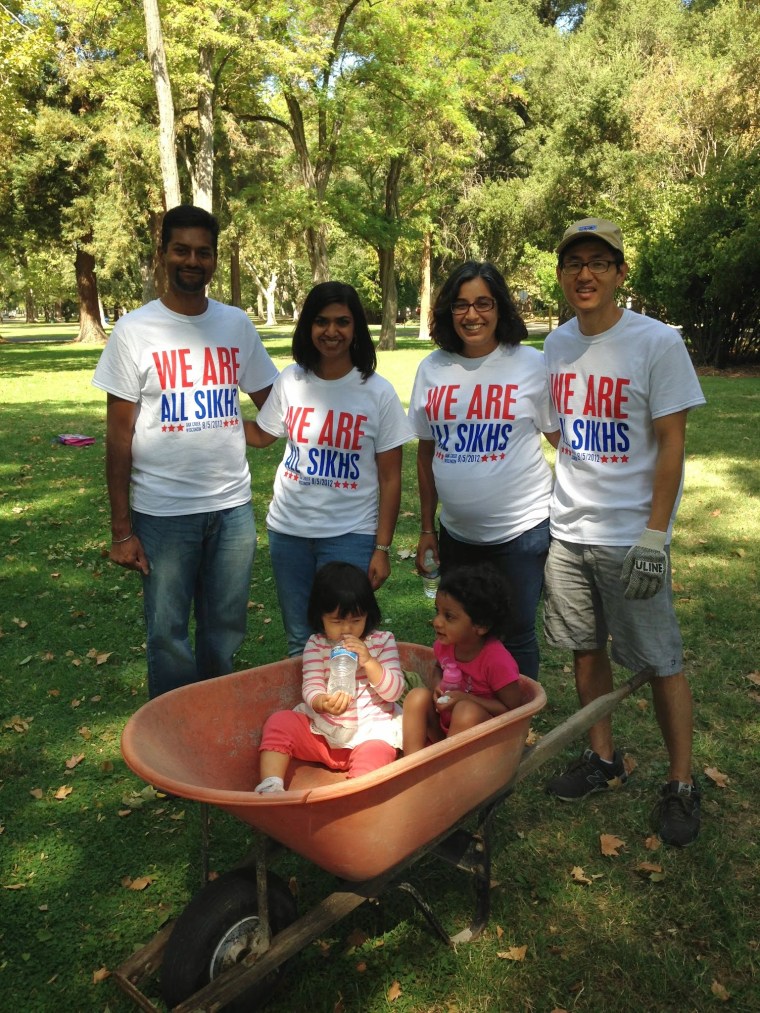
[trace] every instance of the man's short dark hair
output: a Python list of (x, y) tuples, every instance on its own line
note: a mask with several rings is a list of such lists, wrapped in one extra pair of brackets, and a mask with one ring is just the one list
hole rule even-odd
[(166, 212), (162, 221), (161, 244), (162, 251), (166, 250), (171, 239), (173, 230), (187, 228), (200, 228), (208, 230), (212, 237), (212, 244), (215, 255), (217, 251), (219, 228), (219, 223), (216, 217), (205, 209), (192, 205), (179, 205)]

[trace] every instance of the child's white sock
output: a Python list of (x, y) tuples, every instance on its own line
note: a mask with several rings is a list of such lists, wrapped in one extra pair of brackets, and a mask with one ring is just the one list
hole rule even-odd
[(255, 789), (255, 793), (271, 793), (284, 791), (284, 782), (282, 778), (275, 776), (271, 776), (266, 778), (257, 785)]

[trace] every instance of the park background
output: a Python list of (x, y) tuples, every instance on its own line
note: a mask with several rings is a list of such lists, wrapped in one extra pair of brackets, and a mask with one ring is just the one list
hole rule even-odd
[[(146, 796), (119, 756), (119, 732), (146, 697), (140, 582), (107, 563), (108, 518), (103, 471), (105, 405), (89, 381), (114, 317), (162, 291), (155, 241), (163, 209), (181, 199), (212, 207), (221, 220), (220, 265), (210, 295), (248, 308), (280, 368), (289, 361), (291, 319), (314, 280), (327, 276), (353, 282), (371, 314), (381, 367), (406, 404), (417, 363), (432, 347), (426, 336), (426, 300), (451, 267), (469, 256), (494, 259), (522, 300), (535, 347), (560, 313), (552, 252), (567, 222), (590, 213), (621, 222), (632, 268), (622, 298), (680, 327), (709, 401), (689, 421), (686, 489), (673, 548), (674, 584), (696, 704), (695, 768), (704, 785), (704, 832), (689, 851), (648, 850), (648, 812), (666, 762), (646, 689), (616, 711), (617, 739), (637, 768), (624, 792), (575, 808), (546, 799), (543, 771), (524, 782), (499, 813), (492, 924), (481, 941), (452, 953), (438, 945), (408, 901), (392, 892), (358, 912), (287, 966), (272, 1012), (549, 1013), (555, 1009), (610, 1013), (758, 1009), (758, 821), (755, 788), (759, 753), (757, 376), (760, 252), (758, 51), (760, 16), (755, 2), (481, 0), (299, 3), (58, 1), (0, 5), (0, 276), (2, 409), (0, 427), (0, 1010), (124, 1012), (131, 1008), (106, 975), (196, 894), (200, 880), (198, 807)], [(418, 521), (413, 444), (405, 454), (404, 495), (388, 585), (380, 593), (386, 624), (400, 638), (430, 643), (429, 610), (412, 564)], [(263, 523), (280, 447), (250, 453), (260, 540), (241, 669), (285, 654)], [(457, 873), (425, 861), (414, 876), (454, 932), (470, 917), (471, 884)], [(541, 735), (578, 706), (567, 656), (546, 650), (542, 672), (550, 703), (534, 724)], [(246, 827), (218, 813), (212, 826), (211, 865), (225, 872), (248, 850)], [(301, 912), (329, 893), (333, 881), (305, 861), (287, 855), (278, 870), (298, 889)], [(70, 431), (95, 436), (92, 448), (63, 447), (56, 437)], [(624, 840), (616, 856), (601, 854), (602, 833)], [(149, 56), (167, 58), (158, 91)]]

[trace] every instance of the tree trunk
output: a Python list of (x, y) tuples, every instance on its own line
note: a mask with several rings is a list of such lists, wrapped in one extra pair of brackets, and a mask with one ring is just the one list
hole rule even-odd
[(275, 296), (277, 285), (278, 277), (277, 273), (271, 271), (269, 283), (264, 289), (264, 293), (266, 301), (266, 325), (273, 326), (277, 324), (276, 316)]
[(32, 323), (36, 322), (37, 310), (33, 291), (31, 288), (27, 288), (25, 292), (25, 318), (27, 323)]
[(174, 109), (158, 4), (158, 0), (143, 0), (148, 52), (157, 98), (159, 118), (159, 150), (166, 208), (170, 209), (182, 203), (176, 157)]
[(423, 246), (421, 262), (421, 273), (419, 331), (419, 339), (428, 341), (430, 336), (429, 323), (429, 317), (431, 305), (431, 260), (432, 238), (430, 232), (426, 232), (423, 239)]
[(212, 48), (206, 45), (199, 48), (199, 74), (200, 84), (198, 94), (198, 122), (199, 134), (194, 176), (194, 204), (210, 212), (213, 204), (213, 160), (214, 156), (213, 111)]
[(388, 249), (378, 249), (380, 268), (381, 295), (382, 303), (382, 320), (380, 338), (378, 345), (379, 350), (393, 350), (396, 346), (396, 321), (398, 306), (398, 299), (395, 272), (395, 246)]
[(232, 238), (230, 248), (230, 292), (231, 305), (238, 307), (242, 306), (239, 241), (237, 238)]
[[(107, 336), (100, 322), (100, 312), (94, 256), (78, 244), (75, 262), (76, 279), (80, 310), (80, 328), (76, 341), (81, 342), (106, 344)], [(84, 242), (88, 242), (91, 237), (85, 237)]]
[(305, 238), (314, 285), (315, 284), (330, 280), (326, 236), (326, 228), (322, 225), (306, 228)]

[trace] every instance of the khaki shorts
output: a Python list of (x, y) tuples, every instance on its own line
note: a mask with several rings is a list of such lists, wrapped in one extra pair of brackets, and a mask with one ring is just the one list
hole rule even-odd
[(654, 597), (646, 600), (628, 600), (624, 598), (625, 585), (620, 579), (622, 564), (628, 551), (628, 547), (575, 544), (552, 539), (545, 574), (544, 628), (547, 641), (551, 646), (578, 651), (598, 650), (606, 647), (611, 638), (611, 660), (636, 673), (650, 665), (657, 676), (671, 676), (683, 670), (683, 644), (673, 605), (670, 566), (665, 585)]

